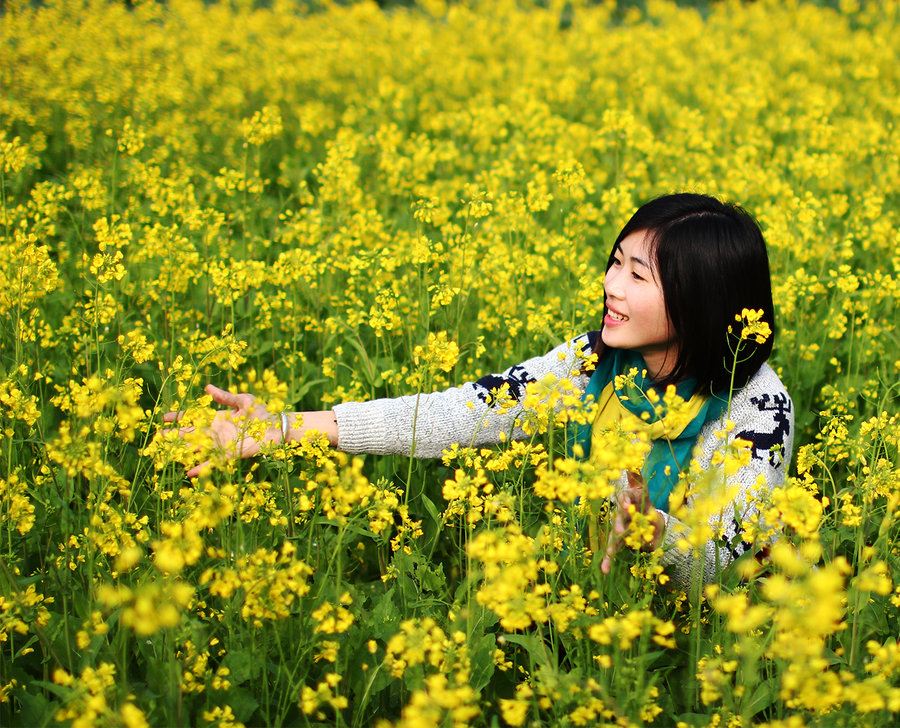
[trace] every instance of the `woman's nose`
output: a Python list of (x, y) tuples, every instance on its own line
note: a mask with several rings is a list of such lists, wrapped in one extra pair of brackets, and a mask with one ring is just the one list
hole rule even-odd
[(618, 282), (619, 278), (612, 269), (606, 273), (604, 281), (604, 288), (605, 292), (608, 297), (619, 298), (621, 297), (621, 287)]

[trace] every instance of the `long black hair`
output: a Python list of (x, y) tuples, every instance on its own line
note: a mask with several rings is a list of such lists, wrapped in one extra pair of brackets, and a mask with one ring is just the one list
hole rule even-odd
[[(681, 193), (659, 197), (641, 206), (626, 224), (615, 241), (606, 269), (610, 269), (618, 245), (631, 233), (646, 231), (651, 254), (654, 258), (667, 312), (678, 343), (675, 363), (665, 378), (656, 383), (661, 387), (691, 377), (696, 377), (700, 391), (711, 394), (727, 391), (733, 367), (735, 388), (743, 387), (769, 357), (775, 335), (774, 310), (767, 250), (760, 228), (752, 216), (740, 207), (701, 194)], [(750, 339), (735, 368), (733, 350), (742, 325), (734, 319), (744, 308), (763, 311), (762, 321), (768, 323), (772, 333), (761, 345)], [(598, 340), (597, 352), (602, 353), (604, 345)], [(730, 325), (735, 333), (727, 334)]]

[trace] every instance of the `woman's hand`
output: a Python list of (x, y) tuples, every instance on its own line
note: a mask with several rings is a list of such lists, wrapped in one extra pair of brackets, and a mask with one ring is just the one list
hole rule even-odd
[(640, 513), (648, 518), (653, 529), (652, 538), (641, 547), (645, 550), (655, 550), (661, 544), (666, 522), (652, 504), (648, 492), (641, 476), (637, 473), (628, 472), (628, 487), (617, 494), (617, 504), (615, 517), (612, 530), (609, 535), (605, 554), (601, 562), (601, 573), (610, 574), (612, 556), (622, 547), (625, 540), (625, 534), (632, 527), (633, 514)]
[[(231, 409), (217, 411), (205, 432), (211, 438), (214, 448), (225, 453), (227, 457), (247, 458), (256, 456), (260, 451), (262, 443), (301, 442), (309, 432), (316, 432), (325, 436), (333, 448), (338, 446), (337, 420), (333, 410), (296, 413), (287, 413), (287, 436), (283, 441), (282, 416), (270, 413), (263, 405), (257, 404), (253, 395), (242, 393), (236, 394), (208, 384), (205, 390), (214, 401)], [(187, 471), (187, 477), (197, 477), (202, 469), (211, 465), (211, 460), (206, 460)], [(168, 412), (163, 416), (164, 422), (179, 422), (183, 416), (184, 412)], [(197, 428), (188, 426), (179, 428), (176, 433), (183, 438)], [(253, 421), (262, 422), (262, 430), (258, 427), (253, 428), (257, 437), (246, 436)]]
[[(219, 388), (211, 384), (206, 386), (205, 391), (212, 396), (213, 401), (230, 409), (217, 411), (207, 430), (215, 448), (224, 452), (228, 457), (246, 458), (253, 457), (259, 453), (262, 442), (280, 443), (282, 439), (281, 421), (279, 416), (270, 414), (263, 405), (257, 404), (253, 395), (242, 393), (236, 394)], [(266, 426), (261, 441), (244, 435), (250, 423), (256, 420), (264, 422)], [(202, 469), (210, 465), (210, 461), (206, 460), (187, 471), (187, 477), (197, 477)], [(179, 422), (184, 412), (168, 412), (163, 417), (164, 422)], [(178, 430), (179, 437), (194, 431), (195, 427), (183, 427)]]

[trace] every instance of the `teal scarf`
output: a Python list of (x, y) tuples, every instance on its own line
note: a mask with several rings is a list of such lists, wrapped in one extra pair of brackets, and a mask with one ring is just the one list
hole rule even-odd
[[(678, 474), (688, 466), (694, 446), (703, 427), (709, 422), (720, 418), (726, 407), (727, 399), (713, 396), (706, 398), (696, 415), (674, 439), (655, 439), (642, 471), (642, 475), (652, 503), (657, 508), (668, 513), (669, 497), (678, 479)], [(634, 378), (634, 386), (627, 384), (621, 389), (614, 388), (615, 395), (623, 407), (640, 419), (645, 412), (645, 421), (651, 423), (657, 420), (653, 405), (643, 393), (655, 385), (644, 373), (647, 364), (638, 352), (621, 349), (608, 349), (599, 361), (582, 398), (585, 402), (598, 400), (602, 391), (620, 374), (628, 374), (633, 367), (639, 372)], [(589, 457), (592, 438), (593, 422), (574, 425), (570, 440), (570, 457), (575, 446), (580, 446), (585, 459)], [(677, 383), (676, 388), (679, 397), (687, 401), (696, 394), (696, 379), (690, 378)]]

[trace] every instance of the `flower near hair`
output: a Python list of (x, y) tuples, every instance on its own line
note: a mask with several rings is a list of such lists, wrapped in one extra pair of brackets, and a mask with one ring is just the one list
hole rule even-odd
[[(772, 331), (768, 322), (762, 320), (764, 313), (763, 309), (753, 309), (743, 308), (741, 313), (735, 315), (735, 321), (741, 324), (740, 338), (743, 340), (751, 338), (755, 339), (757, 344), (762, 344), (771, 336)], [(727, 332), (731, 333), (733, 330), (730, 325)]]

